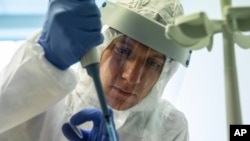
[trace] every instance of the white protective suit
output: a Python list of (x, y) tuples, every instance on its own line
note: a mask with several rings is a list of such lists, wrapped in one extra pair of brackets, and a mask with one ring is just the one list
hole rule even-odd
[[(0, 141), (67, 141), (61, 131), (62, 124), (67, 121), (69, 117), (83, 108), (92, 107), (100, 107), (97, 100), (93, 83), (91, 79), (87, 74), (85, 69), (78, 68), (62, 71), (56, 68), (44, 58), (44, 52), (42, 48), (37, 42), (41, 32), (38, 32), (27, 39), (13, 57), (9, 65), (1, 72), (0, 79)], [(162, 100), (161, 96), (168, 81), (178, 67), (178, 63), (167, 59), (162, 72), (157, 82), (150, 92), (151, 93), (139, 103), (130, 109), (123, 111), (118, 111), (114, 110), (114, 118), (117, 130), (121, 141), (188, 141), (188, 126), (185, 116), (166, 100)], [(167, 0), (163, 3), (160, 3), (159, 0), (151, 0), (153, 3), (148, 0), (141, 1), (127, 0), (118, 0), (118, 2), (128, 6), (149, 17), (164, 23), (169, 23), (175, 17), (182, 13), (181, 5), (176, 1), (172, 0)], [(108, 28), (103, 31), (105, 39), (104, 43), (98, 47), (100, 54), (111, 41), (121, 34)], [(140, 9), (140, 7), (145, 7), (146, 4), (150, 8)]]

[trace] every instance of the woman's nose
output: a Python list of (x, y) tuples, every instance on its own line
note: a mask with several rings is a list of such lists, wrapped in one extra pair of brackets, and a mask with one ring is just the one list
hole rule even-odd
[(127, 80), (128, 82), (132, 84), (136, 84), (141, 82), (142, 75), (144, 67), (144, 63), (136, 60), (128, 60), (123, 66), (122, 78)]

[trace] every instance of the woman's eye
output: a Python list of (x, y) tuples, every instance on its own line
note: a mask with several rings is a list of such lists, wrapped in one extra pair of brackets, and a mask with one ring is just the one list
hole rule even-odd
[(118, 53), (125, 56), (129, 56), (129, 55), (131, 51), (129, 49), (121, 47), (117, 47), (116, 49)]
[(154, 69), (157, 69), (162, 66), (162, 65), (157, 62), (157, 61), (150, 59), (147, 60), (148, 65)]

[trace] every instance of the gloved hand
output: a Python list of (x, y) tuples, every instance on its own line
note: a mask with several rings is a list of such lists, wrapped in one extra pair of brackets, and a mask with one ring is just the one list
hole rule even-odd
[[(70, 120), (71, 125), (76, 126), (77, 126), (89, 121), (93, 121), (93, 126), (92, 130), (88, 131), (80, 129), (81, 133), (82, 133), (83, 137), (82, 139), (77, 136), (77, 135), (71, 127), (69, 123), (65, 123), (62, 128), (63, 133), (67, 139), (68, 139), (71, 141), (110, 141), (107, 129), (106, 128), (104, 119), (102, 114), (101, 111), (95, 108), (90, 108), (92, 109), (85, 109), (72, 116), (72, 117)], [(113, 114), (111, 109), (110, 111), (112, 116), (112, 120), (113, 118)], [(116, 132), (117, 141), (118, 141), (118, 133)], [(112, 123), (114, 124), (113, 120)]]
[(41, 36), (38, 42), (43, 48), (45, 52), (45, 57), (54, 65), (59, 69), (64, 70), (81, 59), (81, 57), (93, 47), (98, 45), (103, 42), (103, 37), (101, 33), (101, 29), (102, 27), (100, 17), (100, 12), (94, 0), (51, 0), (49, 4), (49, 8), (47, 12), (46, 20), (44, 24)]

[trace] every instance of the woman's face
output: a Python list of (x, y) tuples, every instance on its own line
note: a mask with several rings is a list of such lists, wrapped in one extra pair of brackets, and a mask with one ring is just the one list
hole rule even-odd
[(120, 36), (111, 42), (111, 43), (103, 53), (100, 64), (100, 70), (101, 79), (108, 104), (113, 108), (119, 110), (124, 110), (129, 108), (135, 105), (148, 95), (151, 89), (157, 81), (162, 70), (165, 60), (165, 56), (138, 42), (126, 36)]

